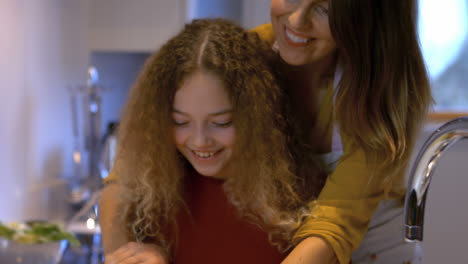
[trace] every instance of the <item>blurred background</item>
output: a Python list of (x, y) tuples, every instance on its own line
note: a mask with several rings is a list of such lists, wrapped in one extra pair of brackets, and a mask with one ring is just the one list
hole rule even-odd
[[(110, 166), (103, 169), (105, 143), (117, 123), (129, 89), (147, 57), (169, 38), (178, 32), (186, 22), (198, 17), (224, 17), (235, 21), (248, 29), (269, 22), (269, 0), (10, 0), (0, 0), (0, 49), (3, 55), (0, 61), (0, 222), (36, 219), (47, 220), (66, 224), (99, 189), (100, 177), (105, 176)], [(468, 0), (420, 0), (419, 27), (421, 43), (433, 86), (436, 103), (433, 111), (440, 115), (428, 123), (421, 137), (421, 141), (440, 124), (457, 115), (468, 115)], [(460, 263), (468, 263), (468, 259), (463, 250), (468, 250), (464, 241), (468, 233), (460, 233), (460, 226), (468, 222), (468, 208), (463, 186), (468, 186), (467, 168), (468, 144), (459, 144), (441, 163), (433, 182), (428, 200), (425, 243), (427, 255), (424, 263), (437, 263), (449, 259), (464, 259)]]

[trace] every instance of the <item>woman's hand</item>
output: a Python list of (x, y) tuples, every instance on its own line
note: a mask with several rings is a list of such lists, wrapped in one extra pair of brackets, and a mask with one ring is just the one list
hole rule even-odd
[(169, 264), (165, 257), (160, 248), (154, 245), (133, 242), (129, 242), (112, 253), (105, 256), (105, 264)]
[(318, 237), (309, 237), (300, 242), (292, 251), (281, 264), (338, 264), (338, 260), (332, 248), (322, 239)]

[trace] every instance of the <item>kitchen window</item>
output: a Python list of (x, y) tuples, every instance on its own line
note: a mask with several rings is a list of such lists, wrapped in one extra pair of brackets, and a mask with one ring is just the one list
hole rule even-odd
[(419, 0), (419, 19), (418, 24), (421, 44), (431, 81), (433, 96), (435, 101), (434, 112), (438, 114), (435, 116), (450, 118), (450, 113), (457, 115), (468, 115), (468, 0)]

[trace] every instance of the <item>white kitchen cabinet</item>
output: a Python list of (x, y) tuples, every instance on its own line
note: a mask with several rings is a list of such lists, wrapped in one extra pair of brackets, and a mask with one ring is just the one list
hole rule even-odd
[(89, 23), (89, 43), (91, 51), (133, 52), (149, 52), (153, 51), (178, 32), (183, 26), (186, 21), (187, 7), (187, 0), (90, 0), (89, 11), (90, 18)]

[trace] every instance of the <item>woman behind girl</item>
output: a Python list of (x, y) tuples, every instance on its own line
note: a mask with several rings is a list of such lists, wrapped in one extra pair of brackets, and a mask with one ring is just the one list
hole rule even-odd
[[(303, 219), (304, 206), (303, 197), (310, 198), (318, 192), (320, 184), (313, 164), (299, 170), (294, 165), (288, 146), (292, 141), (286, 136), (285, 131), (294, 131), (283, 114), (286, 110), (286, 101), (273, 73), (270, 48), (253, 33), (247, 33), (241, 28), (227, 21), (216, 19), (212, 20), (196, 20), (186, 26), (181, 33), (170, 40), (148, 60), (131, 93), (122, 118), (118, 136), (119, 148), (112, 175), (108, 179), (100, 205), (101, 224), (107, 264), (118, 263), (247, 263), (281, 263), (285, 252), (291, 245), (289, 241)], [(299, 180), (295, 173), (308, 176)]]
[(291, 92), (298, 124), (302, 127), (302, 139), (312, 147), (310, 154), (321, 158), (330, 165), (330, 172), (326, 183), (317, 200), (311, 204), (311, 214), (293, 238), (297, 245), (283, 264), (308, 263), (333, 263), (348, 264), (351, 258), (353, 263), (421, 263), (421, 254), (417, 244), (408, 244), (404, 242), (401, 228), (403, 220), (404, 176), (419, 127), (424, 119), (431, 100), (430, 88), (416, 30), (417, 0), (271, 0), (271, 24), (262, 26), (256, 29), (288, 65), (287, 77), (291, 80), (287, 90)]

